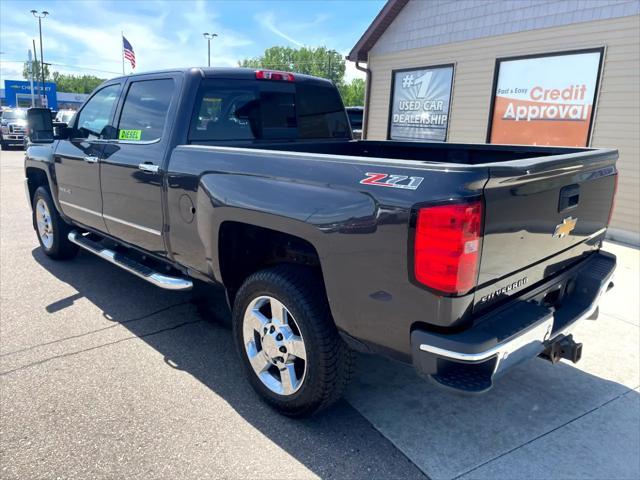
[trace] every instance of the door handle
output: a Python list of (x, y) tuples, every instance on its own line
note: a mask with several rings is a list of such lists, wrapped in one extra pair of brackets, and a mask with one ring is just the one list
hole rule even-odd
[(97, 163), (99, 159), (97, 156), (85, 156), (84, 159), (85, 162), (90, 163)]
[(149, 163), (143, 163), (139, 164), (138, 168), (143, 171), (152, 173), (156, 173), (159, 171), (159, 167), (160, 166)]

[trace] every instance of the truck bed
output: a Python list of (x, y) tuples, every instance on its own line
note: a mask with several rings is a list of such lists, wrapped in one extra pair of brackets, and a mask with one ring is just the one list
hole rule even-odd
[(376, 141), (366, 140), (358, 141), (331, 140), (327, 141), (299, 141), (287, 143), (261, 142), (197, 142), (203, 145), (235, 147), (287, 151), (328, 155), (419, 161), (433, 163), (439, 163), (473, 165), (507, 162), (516, 160), (533, 159), (596, 151), (586, 148), (477, 144), (430, 142), (420, 142)]

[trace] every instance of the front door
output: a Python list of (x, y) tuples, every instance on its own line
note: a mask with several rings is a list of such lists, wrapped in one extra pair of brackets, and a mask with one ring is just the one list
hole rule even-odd
[(102, 216), (102, 199), (100, 189), (100, 178), (99, 163), (105, 145), (112, 129), (111, 125), (121, 87), (119, 82), (104, 87), (95, 93), (78, 114), (69, 139), (59, 141), (54, 155), (55, 171), (58, 188), (58, 199), (63, 213), (80, 224), (103, 231), (107, 231)]
[(127, 94), (119, 113), (117, 125), (118, 131), (117, 139), (105, 145), (101, 162), (101, 184), (104, 220), (110, 234), (128, 243), (158, 254), (166, 253), (163, 236), (164, 217), (162, 203), (163, 162), (169, 142), (169, 128), (167, 119), (175, 108), (173, 100), (179, 78), (153, 76), (130, 82), (127, 86)]

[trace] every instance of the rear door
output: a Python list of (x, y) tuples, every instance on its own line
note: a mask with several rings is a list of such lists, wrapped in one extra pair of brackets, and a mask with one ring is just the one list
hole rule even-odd
[[(490, 178), (484, 190), (485, 206), (484, 233), (479, 278), (480, 294), (486, 285), (495, 285), (489, 289), (494, 291), (497, 287), (513, 285), (526, 277), (525, 284), (530, 285), (550, 275), (598, 247), (607, 227), (615, 190), (617, 172), (615, 166), (617, 151), (599, 150), (574, 153), (552, 157), (514, 161), (490, 169)], [(517, 290), (525, 285), (516, 285), (513, 290)]]
[(155, 76), (139, 77), (127, 84), (124, 101), (117, 115), (117, 138), (104, 147), (101, 164), (101, 184), (104, 220), (110, 234), (131, 244), (162, 255), (165, 251), (163, 236), (164, 220), (162, 200), (163, 163), (169, 142), (170, 119), (174, 115), (176, 94), (181, 77), (168, 75)]
[(107, 229), (102, 218), (102, 199), (100, 191), (100, 180), (99, 161), (105, 145), (113, 135), (113, 117), (122, 86), (122, 83), (113, 83), (98, 90), (84, 105), (76, 117), (69, 140), (59, 140), (54, 156), (56, 180), (58, 187), (58, 197), (62, 211), (69, 217), (81, 224), (103, 231)]

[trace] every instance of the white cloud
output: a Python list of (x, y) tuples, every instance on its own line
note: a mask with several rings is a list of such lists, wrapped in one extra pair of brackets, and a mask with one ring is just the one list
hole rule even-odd
[[(352, 42), (350, 33), (344, 29), (337, 31), (334, 24), (340, 20), (332, 7), (320, 8), (319, 13), (305, 12), (306, 8), (294, 8), (256, 14), (252, 20), (250, 6), (260, 6), (260, 3), (237, 2), (238, 8), (209, 0), (179, 1), (149, 0), (132, 2), (105, 0), (89, 1), (57, 2), (53, 5), (44, 5), (52, 14), (42, 22), (44, 45), (45, 61), (53, 64), (52, 70), (67, 73), (82, 74), (87, 73), (106, 78), (121, 74), (121, 30), (133, 45), (137, 62), (137, 72), (159, 69), (207, 65), (207, 44), (202, 32), (215, 32), (219, 36), (212, 40), (212, 64), (216, 66), (236, 66), (239, 60), (261, 54), (268, 47), (279, 44), (289, 45), (293, 47), (326, 45), (339, 51), (346, 49)], [(38, 38), (38, 23), (21, 3), (10, 0), (0, 0), (5, 6), (11, 3), (11, 15), (0, 15), (0, 50), (5, 53), (0, 56), (0, 77), (5, 78), (21, 78), (22, 67), (33, 40)], [(347, 81), (364, 75), (347, 62), (346, 71)]]
[(254, 20), (258, 23), (264, 28), (270, 31), (278, 36), (299, 47), (303, 47), (305, 45), (303, 43), (293, 38), (279, 29), (275, 24), (275, 16), (271, 11), (266, 13), (258, 14), (254, 15)]
[[(131, 43), (136, 54), (137, 67), (136, 72), (165, 68), (174, 68), (207, 65), (207, 44), (201, 33), (207, 31), (219, 34), (212, 42), (212, 64), (220, 66), (235, 66), (240, 58), (244, 58), (243, 51), (253, 44), (253, 40), (238, 32), (224, 26), (215, 10), (215, 4), (199, 2), (141, 2), (133, 15), (130, 9), (115, 8), (112, 2), (63, 3), (56, 6), (55, 10), (43, 23), (45, 62), (52, 63), (51, 70), (77, 74), (88, 73), (107, 78), (121, 74), (122, 57), (121, 30)], [(22, 64), (31, 46), (32, 34), (37, 39), (37, 24), (26, 9), (24, 15), (18, 14), (2, 18), (1, 41), (3, 54), (0, 58), (0, 74), (2, 78), (21, 78)], [(126, 61), (127, 72), (131, 69)]]

